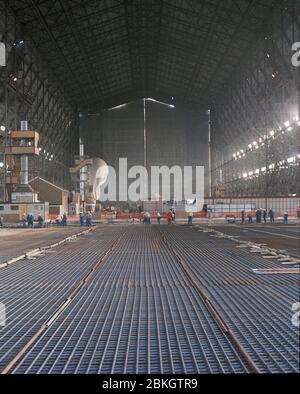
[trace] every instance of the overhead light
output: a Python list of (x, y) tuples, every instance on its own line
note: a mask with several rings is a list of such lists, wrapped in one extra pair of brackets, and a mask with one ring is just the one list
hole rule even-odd
[(252, 144), (249, 144), (248, 147), (250, 150), (252, 148)]
[(16, 48), (16, 46), (24, 44), (24, 40), (22, 39), (20, 40), (18, 40), (14, 42), (13, 46), (15, 46)]
[(270, 133), (271, 136), (274, 136), (275, 133), (274, 130), (271, 130)]
[(125, 104), (121, 104), (107, 109), (110, 111), (110, 110), (119, 109), (124, 107), (127, 106), (127, 103), (123, 103)]
[(270, 164), (269, 167), (269, 169), (274, 169), (275, 165), (276, 164)]
[(272, 76), (274, 79), (276, 75), (273, 73), (272, 72)]
[(253, 144), (255, 146), (258, 144), (256, 143), (258, 142), (254, 141)]
[(247, 173), (243, 173), (243, 178), (247, 178), (248, 174)]
[(247, 174), (250, 176), (254, 175), (253, 174), (253, 171), (251, 171)]
[(293, 130), (293, 126), (292, 128), (291, 126), (287, 128), (287, 131), (289, 131)]
[(236, 154), (234, 152), (233, 155), (234, 159), (236, 156)]
[(6, 129), (7, 128), (3, 125), (0, 126), (1, 131), (5, 131)]
[(262, 167), (261, 170), (262, 172), (266, 172), (266, 167)]
[(244, 150), (242, 148), (240, 152), (243, 154), (244, 152)]
[(2, 162), (0, 162), (0, 168), (3, 168), (4, 167), (4, 163)]
[(44, 150), (43, 153), (46, 154), (46, 150)]
[(55, 155), (51, 154), (51, 158), (55, 157), (53, 156)]
[(260, 170), (258, 169), (256, 169), (255, 172), (255, 174), (259, 174)]
[(41, 149), (43, 148), (39, 147), (39, 151), (43, 150)]
[(295, 157), (291, 157), (287, 159), (287, 162), (290, 163), (294, 162), (296, 158)]
[(291, 122), (288, 121), (284, 122), (284, 126), (287, 127), (291, 126), (290, 125), (290, 123)]
[(164, 105), (170, 108), (175, 108), (175, 105), (166, 103), (152, 98), (147, 98), (144, 100), (150, 101)]

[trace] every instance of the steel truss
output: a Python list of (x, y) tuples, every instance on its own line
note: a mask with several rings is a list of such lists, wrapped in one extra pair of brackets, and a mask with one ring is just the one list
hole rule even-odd
[[(296, 122), (300, 113), (300, 69), (292, 65), (292, 43), (300, 41), (300, 4), (296, 1), (284, 1), (279, 4), (268, 17), (263, 30), (257, 34), (257, 38), (248, 49), (244, 56), (229, 85), (214, 106), (212, 111), (213, 123), (213, 147), (215, 167), (213, 171), (214, 184), (217, 189), (222, 185), (226, 195), (254, 196), (299, 194), (299, 147), (299, 123)], [(287, 121), (295, 123), (293, 129), (283, 126)], [(269, 136), (275, 131), (275, 137), (265, 140), (265, 136)], [(296, 160), (288, 164), (286, 160), (294, 156)], [(260, 147), (253, 146), (248, 148), (255, 141)], [(259, 174), (254, 173), (259, 170)]]
[[(69, 174), (69, 168), (78, 149), (77, 145), (79, 125), (77, 107), (69, 98), (67, 94), (57, 80), (49, 65), (41, 57), (37, 49), (16, 17), (8, 2), (1, 1), (0, 6), (0, 41), (6, 42), (7, 60), (7, 66), (0, 69), (0, 124), (7, 128), (0, 133), (0, 150), (9, 142), (9, 130), (19, 129), (21, 120), (28, 120), (30, 129), (37, 129), (40, 133), (40, 144), (41, 148), (40, 157), (36, 159), (31, 159), (30, 166), (30, 176), (40, 175), (66, 187), (70, 185)], [(5, 200), (4, 181), (4, 169), (3, 167), (1, 182), (0, 200)]]
[[(222, 183), (226, 185), (226, 193), (273, 193), (278, 194), (290, 192), (288, 187), (279, 182), (273, 191), (272, 179), (254, 182), (250, 191), (245, 182), (235, 182), (236, 168), (252, 171), (250, 155), (236, 164), (231, 160), (233, 152), (243, 148), (254, 138), (258, 138), (283, 122), (290, 119), (299, 106), (299, 70), (291, 65), (291, 44), (299, 39), (299, 2), (295, 0), (241, 0), (237, 1), (207, 0), (196, 1), (170, 0), (83, 0), (15, 0), (7, 1), (1, 0), (1, 17), (9, 28), (1, 29), (3, 37), (10, 31), (10, 47), (17, 38), (26, 38), (24, 48), (9, 47), (9, 70), (21, 73), (16, 84), (8, 82), (7, 103), (9, 122), (16, 122), (17, 117), (12, 112), (23, 115), (31, 114), (33, 124), (41, 125), (46, 151), (56, 155), (55, 151), (66, 160), (62, 163), (68, 166), (77, 144), (78, 111), (88, 113), (143, 97), (150, 97), (200, 110), (211, 108), (212, 121), (214, 185), (218, 185), (219, 169), (223, 171)], [(274, 156), (281, 158), (274, 142), (267, 153), (260, 153), (260, 161), (266, 163)], [(295, 144), (292, 135), (284, 140), (285, 157)], [(60, 170), (53, 170), (54, 178), (65, 178), (56, 174), (66, 167), (60, 166)], [(289, 183), (294, 185), (293, 171), (288, 171)], [(50, 131), (55, 118), (55, 132)], [(3, 82), (10, 74), (1, 77)], [(265, 183), (271, 185), (266, 191)], [(258, 160), (256, 151), (254, 162)], [(287, 179), (284, 174), (280, 179)]]

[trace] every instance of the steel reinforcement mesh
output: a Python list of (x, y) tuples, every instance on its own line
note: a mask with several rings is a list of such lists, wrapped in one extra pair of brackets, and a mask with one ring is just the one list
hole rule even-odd
[[(30, 339), (42, 324), (48, 320), (86, 274), (90, 272), (90, 278), (56, 319), (33, 343), (12, 369), (12, 373), (241, 373), (250, 372), (249, 365), (227, 335), (223, 332), (189, 277), (191, 276), (205, 292), (224, 322), (262, 373), (299, 372), (299, 330), (291, 324), (292, 311), (291, 304), (299, 299), (299, 277), (295, 275), (255, 275), (251, 268), (271, 268), (279, 264), (235, 247), (229, 240), (218, 239), (185, 226), (153, 226), (131, 225), (100, 228), (96, 232), (36, 259), (16, 263), (1, 271), (0, 298), (5, 300), (8, 312), (8, 325), (0, 330), (0, 369), (5, 367)], [(94, 271), (95, 262), (104, 259)]]
[(300, 300), (300, 279), (298, 274), (257, 275), (253, 273), (252, 268), (272, 268), (282, 266), (279, 262), (265, 259), (248, 251), (236, 248), (236, 244), (228, 240), (215, 238), (185, 226), (165, 227), (163, 233), (173, 246), (188, 269), (204, 288), (228, 327), (232, 330), (244, 348), (261, 371), (266, 373), (299, 372), (299, 360), (300, 354), (299, 329), (292, 324), (292, 304)]
[(242, 360), (210, 314), (197, 293), (191, 286), (172, 255), (165, 247), (158, 232), (152, 228), (141, 228), (131, 227), (114, 251), (97, 271), (92, 281), (77, 295), (69, 306), (46, 332), (41, 336), (14, 370), (15, 373), (242, 373), (248, 371)]
[(22, 260), (0, 270), (0, 299), (6, 309), (6, 327), (0, 327), (0, 371), (7, 363), (26, 343), (37, 330), (43, 322), (47, 320), (76, 285), (86, 274), (96, 261), (102, 258), (105, 252), (113, 242), (122, 233), (122, 228), (109, 228), (104, 231), (100, 230), (96, 235), (89, 234), (81, 237), (75, 241), (50, 250), (44, 256), (29, 260)]

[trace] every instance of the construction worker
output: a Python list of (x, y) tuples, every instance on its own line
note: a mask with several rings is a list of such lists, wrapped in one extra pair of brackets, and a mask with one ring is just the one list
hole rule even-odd
[(23, 227), (26, 227), (27, 223), (27, 218), (25, 212), (22, 216), (22, 219)]
[(168, 224), (172, 224), (172, 222), (173, 214), (172, 209), (170, 209), (167, 215), (167, 220)]
[(271, 224), (272, 223), (274, 222), (274, 213), (272, 209), (269, 210), (269, 216)]
[(265, 224), (267, 221), (267, 212), (265, 208), (263, 211), (263, 218)]
[(257, 209), (256, 212), (256, 223), (261, 223), (261, 209)]
[(243, 209), (241, 212), (241, 218), (243, 224), (245, 221), (245, 212)]
[(193, 216), (193, 212), (189, 212), (188, 215), (188, 225), (192, 225)]
[(143, 224), (146, 224), (147, 222), (147, 217), (146, 212), (144, 212), (143, 217)]
[(286, 212), (288, 211), (284, 212), (284, 224), (287, 224), (288, 222), (288, 212)]
[(44, 222), (43, 218), (41, 214), (39, 214), (38, 217), (37, 221), (38, 220), (39, 227), (43, 227), (43, 222)]
[(160, 212), (157, 212), (157, 221), (159, 225), (161, 222), (161, 216)]
[(172, 222), (175, 223), (176, 218), (175, 213), (175, 209), (172, 209)]
[(92, 222), (92, 216), (91, 211), (88, 211), (87, 214), (87, 220), (86, 218), (87, 226), (90, 227), (91, 227), (93, 223)]
[(253, 223), (252, 217), (252, 213), (250, 212), (248, 212), (248, 224), (251, 223)]
[(33, 215), (29, 213), (27, 216), (27, 220), (28, 226), (29, 228), (33, 228), (34, 224), (34, 219)]
[(80, 226), (83, 227), (84, 225), (84, 216), (82, 212), (80, 212), (79, 217)]
[(66, 213), (64, 213), (62, 219), (61, 224), (62, 226), (66, 226), (67, 224), (67, 217)]

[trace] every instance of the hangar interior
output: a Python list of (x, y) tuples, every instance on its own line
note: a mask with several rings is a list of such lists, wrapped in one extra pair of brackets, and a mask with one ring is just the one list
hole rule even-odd
[[(299, 373), (299, 329), (293, 316), (299, 297), (300, 139), (300, 1), (292, 0), (0, 0), (0, 363), (0, 374), (73, 373)], [(176, 201), (173, 187), (170, 198), (148, 192), (134, 204), (129, 197), (121, 202), (116, 198), (100, 203), (100, 185), (104, 190), (108, 167), (118, 168), (120, 158), (127, 158), (128, 167), (143, 166), (148, 170), (154, 166), (204, 167), (202, 199)], [(191, 182), (194, 189), (197, 178), (193, 175)]]

